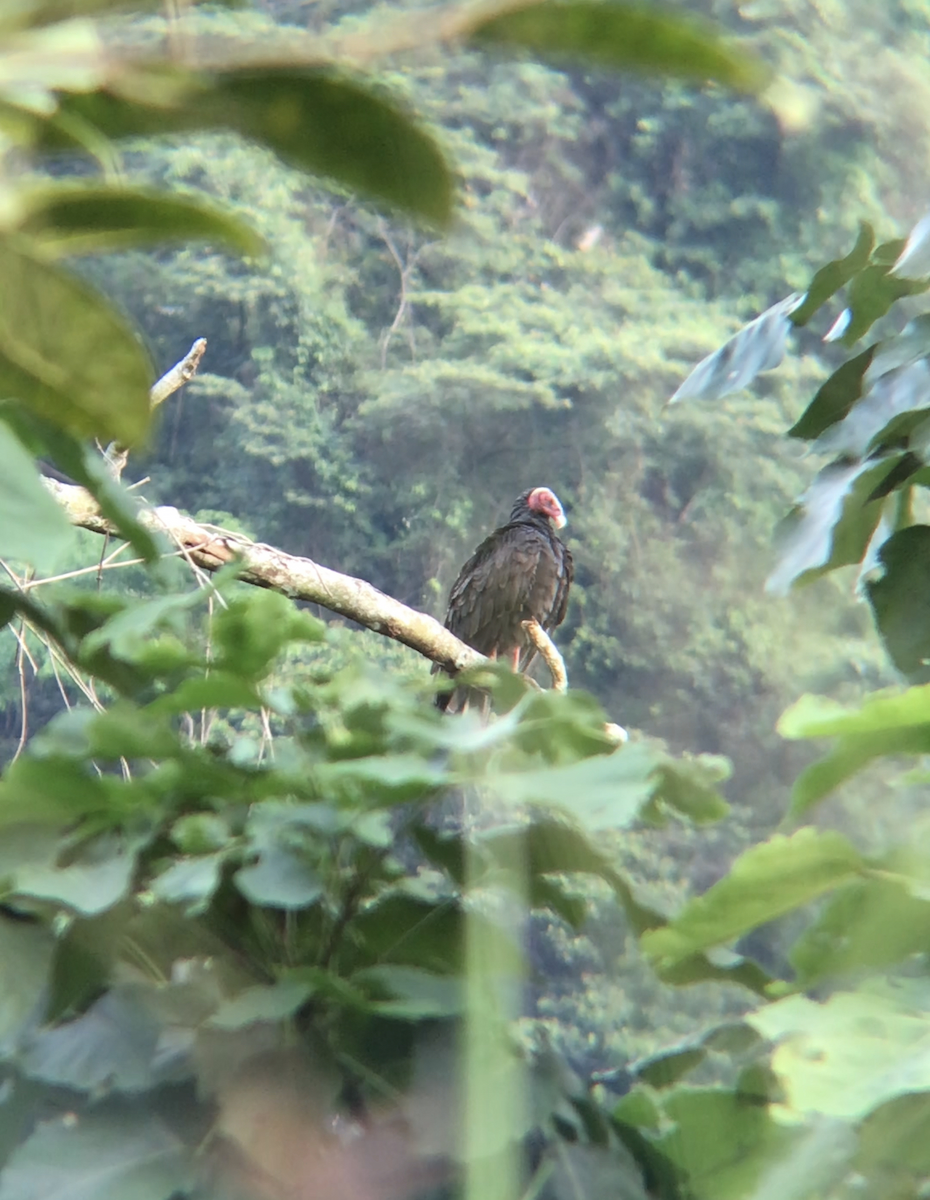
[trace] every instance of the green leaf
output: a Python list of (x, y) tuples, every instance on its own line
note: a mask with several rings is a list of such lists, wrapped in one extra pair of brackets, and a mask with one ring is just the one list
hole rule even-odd
[(716, 400), (746, 388), (762, 373), (776, 368), (783, 361), (788, 336), (794, 328), (789, 317), (799, 300), (799, 294), (793, 294), (769, 308), (742, 328), (719, 349), (705, 358), (694, 368), (668, 401), (670, 405), (685, 400)]
[(157, 1068), (158, 1046), (161, 1030), (159, 1022), (145, 1008), (130, 988), (116, 988), (107, 992), (82, 1016), (51, 1028), (39, 1030), (27, 1039), (19, 1055), (20, 1068), (30, 1077), (60, 1086), (86, 1092), (110, 1089), (132, 1093), (150, 1088), (159, 1080), (161, 1073)]
[(886, 314), (897, 301), (907, 296), (923, 293), (930, 289), (930, 280), (909, 280), (893, 275), (888, 265), (873, 263), (853, 277), (848, 290), (848, 304), (850, 319), (841, 339), (844, 345), (851, 346), (868, 331), (875, 322)]
[(45, 1006), (56, 939), (44, 925), (38, 922), (15, 920), (4, 914), (0, 914), (0, 1047), (5, 1052), (30, 1019), (39, 1019)]
[(726, 780), (732, 771), (728, 760), (720, 756), (704, 754), (695, 756), (686, 755), (676, 759), (670, 758), (658, 765), (654, 774), (656, 786), (654, 799), (675, 810), (682, 815), (699, 824), (714, 822), (723, 818), (730, 812), (729, 806), (720, 795), (716, 785)]
[(806, 768), (798, 777), (792, 791), (791, 814), (798, 817), (877, 757), (900, 754), (915, 755), (930, 752), (930, 729), (922, 727), (908, 727), (842, 736), (829, 755)]
[(806, 694), (782, 714), (776, 727), (781, 736), (790, 739), (823, 737), (847, 734), (859, 734), (917, 726), (930, 725), (930, 684), (901, 690), (897, 688), (871, 693), (855, 708), (847, 707), (830, 698)]
[(767, 71), (758, 60), (727, 45), (709, 26), (670, 14), (661, 14), (640, 5), (579, 0), (565, 3), (530, 3), (480, 21), (471, 28), (471, 39), (479, 45), (529, 51), (536, 57), (558, 61), (577, 58), (587, 66), (636, 69), (702, 81), (713, 81), (747, 91), (757, 91), (766, 83)]
[(789, 517), (783, 522), (778, 534), (779, 556), (778, 563), (766, 582), (766, 591), (783, 596), (796, 581), (812, 579), (823, 572), (861, 561), (882, 515), (882, 500), (872, 498), (880, 484), (895, 467), (901, 456), (890, 456), (878, 461), (849, 462), (841, 460), (822, 469)]
[(741, 1200), (756, 1193), (756, 1186), (773, 1165), (788, 1160), (799, 1132), (774, 1122), (766, 1108), (750, 1098), (722, 1088), (677, 1087), (663, 1097), (663, 1114), (672, 1127), (653, 1143), (674, 1165), (687, 1187), (687, 1194), (699, 1200)]
[[(455, 903), (447, 900), (431, 901), (393, 890), (386, 893), (352, 920), (347, 931), (354, 944), (357, 968), (387, 964), (407, 965), (435, 973), (460, 973), (463, 967), (463, 924), (461, 911)], [(493, 931), (489, 929), (486, 936), (493, 937)]]
[(876, 1107), (900, 1095), (930, 1088), (930, 1028), (925, 981), (914, 980), (892, 985), (875, 984), (854, 993), (840, 993), (821, 1003), (796, 995), (749, 1013), (745, 1019), (767, 1039), (778, 1042), (771, 1064), (786, 1093), (786, 1106), (793, 1116), (819, 1114), (854, 1121), (862, 1120)]
[(220, 882), (222, 866), (226, 856), (221, 852), (210, 854), (178, 858), (150, 882), (151, 892), (159, 899), (168, 903), (185, 903), (190, 914), (202, 912), (208, 905)]
[(280, 1022), (293, 1016), (315, 990), (311, 983), (297, 979), (281, 981), (272, 985), (259, 985), (248, 988), (222, 1003), (210, 1018), (208, 1024), (212, 1027), (227, 1030), (238, 1030), (248, 1025), (260, 1022)]
[(727, 943), (762, 924), (784, 914), (857, 877), (865, 862), (847, 840), (835, 832), (803, 828), (790, 837), (776, 836), (752, 848), (737, 858), (727, 875), (704, 894), (690, 902), (680, 914), (664, 928), (648, 932), (641, 938), (645, 952), (661, 966), (671, 965), (714, 946)]
[(879, 1173), (884, 1176), (903, 1169), (920, 1176), (930, 1175), (930, 1141), (927, 1137), (927, 1131), (930, 1126), (930, 1091), (922, 1091), (897, 1097), (874, 1109), (860, 1128), (859, 1143), (855, 1167), (873, 1177)]
[(109, 794), (103, 780), (75, 766), (74, 761), (55, 756), (38, 759), (25, 754), (9, 766), (0, 785), (0, 829), (25, 822), (65, 826), (90, 813), (106, 813), (109, 807)]
[(856, 881), (840, 889), (814, 923), (807, 928), (791, 949), (790, 960), (796, 971), (798, 988), (804, 989), (821, 982), (869, 969), (875, 970), (896, 965), (916, 954), (926, 954), (930, 949), (930, 903), (912, 894), (904, 882), (870, 878)]
[(875, 343), (860, 354), (845, 362), (821, 385), (807, 409), (788, 432), (788, 436), (808, 440), (817, 438), (826, 430), (844, 418), (863, 393), (864, 380), (880, 343)]
[(887, 649), (896, 667), (916, 682), (930, 681), (930, 526), (916, 525), (895, 532), (882, 546), (878, 555), (884, 571), (881, 578), (867, 583), (867, 594), (878, 627)]
[(453, 183), (451, 172), (437, 144), (403, 108), (329, 67), (310, 69), (231, 70), (205, 82), (181, 78), (162, 106), (140, 104), (104, 91), (62, 97), (60, 120), (43, 130), (44, 145), (51, 149), (61, 144), (61, 132), (77, 119), (111, 137), (146, 136), (209, 129), (229, 129), (265, 144), (290, 165), (328, 177), (337, 183), (443, 227), (452, 215)]
[(810, 284), (803, 301), (790, 315), (791, 321), (797, 326), (804, 326), (819, 308), (867, 265), (874, 246), (874, 230), (870, 224), (862, 221), (856, 243), (847, 256), (829, 263), (819, 269)]
[(464, 1001), (463, 987), (460, 980), (413, 967), (396, 965), (375, 967), (356, 972), (350, 982), (366, 989), (374, 988), (376, 992), (387, 993), (391, 999), (374, 999), (370, 1005), (372, 1011), (382, 1017), (413, 1021), (448, 1018), (461, 1015)]
[(325, 638), (325, 625), (310, 614), (298, 611), (292, 602), (277, 592), (256, 591), (251, 594), (234, 599), (214, 618), (212, 630), (216, 651), (216, 667), (244, 679), (257, 680), (263, 678), (278, 655), (287, 644), (294, 641), (317, 643)]
[(237, 887), (249, 901), (259, 906), (295, 910), (311, 906), (322, 895), (323, 887), (319, 875), (300, 855), (280, 846), (271, 844), (263, 847), (256, 862), (237, 871), (234, 878)]
[(254, 710), (260, 706), (261, 700), (254, 687), (229, 671), (217, 670), (204, 677), (185, 680), (172, 691), (164, 694), (148, 705), (142, 711), (153, 716), (164, 714), (177, 714), (205, 709), (240, 709)]
[[(4, 837), (10, 843), (19, 832), (18, 842), (31, 851), (12, 872), (12, 891), (18, 897), (50, 901), (85, 915), (100, 913), (118, 903), (128, 892), (135, 868), (136, 852), (116, 837), (102, 836), (87, 844), (64, 866), (57, 866), (58, 856), (67, 846), (50, 840), (50, 830), (33, 827), (7, 827)], [(4, 856), (10, 848), (4, 846)]]
[(13, 1154), (0, 1177), (0, 1200), (145, 1200), (163, 1200), (187, 1192), (191, 1175), (181, 1141), (150, 1113), (126, 1114), (87, 1113), (78, 1120), (63, 1118), (43, 1122)]
[(627, 827), (635, 820), (644, 804), (651, 798), (659, 782), (654, 774), (658, 759), (654, 751), (645, 745), (633, 744), (624, 746), (607, 755), (597, 755), (568, 765), (534, 770), (493, 772), (486, 781), (486, 786), (504, 801), (511, 804), (541, 803), (561, 806), (591, 830)]
[(119, 251), (137, 246), (176, 240), (207, 241), (248, 256), (260, 256), (264, 247), (262, 239), (240, 220), (218, 206), (200, 198), (172, 195), (152, 189), (86, 184), (65, 186), (58, 184), (17, 197), (22, 214), (18, 225), (19, 231), (35, 240), (43, 250), (60, 256)]
[(75, 532), (63, 511), (43, 484), (33, 460), (5, 422), (0, 419), (0, 557), (28, 562), (43, 572), (50, 572), (62, 556), (75, 542)]
[(130, 446), (145, 439), (150, 421), (149, 389), (153, 379), (149, 359), (133, 330), (102, 297), (73, 277), (11, 241), (0, 238), (0, 277), (5, 282), (0, 298), (0, 399), (17, 401), (40, 416), (80, 436), (92, 436)]

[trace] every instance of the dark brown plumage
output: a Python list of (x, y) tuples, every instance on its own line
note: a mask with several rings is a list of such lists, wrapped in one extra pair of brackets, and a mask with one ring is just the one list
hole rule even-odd
[[(445, 625), (456, 636), (482, 654), (492, 658), (508, 658), (515, 670), (526, 671), (537, 654), (521, 623), (534, 617), (548, 634), (564, 620), (573, 573), (572, 556), (555, 531), (565, 525), (564, 509), (551, 489), (539, 486), (525, 491), (514, 504), (509, 521), (487, 537), (464, 565), (450, 593)], [(463, 688), (437, 697), (437, 706), (449, 712), (459, 711), (468, 699)]]

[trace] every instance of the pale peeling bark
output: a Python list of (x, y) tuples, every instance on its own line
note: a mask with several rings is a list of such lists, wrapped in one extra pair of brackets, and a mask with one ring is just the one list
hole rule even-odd
[[(138, 518), (147, 528), (163, 533), (199, 567), (212, 572), (236, 560), (239, 564), (239, 578), (248, 583), (278, 591), (291, 598), (314, 603), (402, 643), (454, 673), (484, 662), (485, 658), (455, 637), (436, 620), (384, 594), (368, 582), (334, 571), (306, 558), (290, 555), (265, 544), (252, 542), (238, 535), (200, 524), (171, 506), (140, 510)], [(102, 535), (120, 536), (116, 527), (101, 515), (94, 499), (84, 488), (47, 479), (43, 481), (61, 505), (73, 524)]]

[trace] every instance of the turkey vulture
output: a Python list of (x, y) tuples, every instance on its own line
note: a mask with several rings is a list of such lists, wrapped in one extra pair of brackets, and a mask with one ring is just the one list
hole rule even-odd
[[(526, 671), (537, 654), (521, 623), (534, 617), (548, 634), (557, 627), (565, 615), (573, 571), (572, 555), (555, 532), (566, 524), (561, 502), (548, 487), (530, 488), (515, 501), (509, 521), (486, 538), (465, 564), (451, 590), (445, 622), (446, 628), (474, 649), (490, 658), (508, 658), (514, 670)], [(458, 712), (468, 701), (467, 688), (437, 695), (436, 705), (445, 711)]]

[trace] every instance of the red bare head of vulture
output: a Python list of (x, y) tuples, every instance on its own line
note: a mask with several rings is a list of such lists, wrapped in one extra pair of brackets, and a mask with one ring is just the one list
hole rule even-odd
[[(553, 491), (547, 487), (534, 487), (521, 494), (515, 502), (508, 522), (486, 537), (462, 568), (450, 594), (444, 626), (472, 648), (491, 658), (508, 658), (516, 671), (527, 671), (536, 653), (521, 623), (534, 617), (548, 634), (564, 620), (573, 572), (572, 556), (555, 531), (564, 527), (566, 522), (562, 505)], [(437, 696), (437, 705), (452, 712), (461, 708), (465, 700), (456, 693)]]

